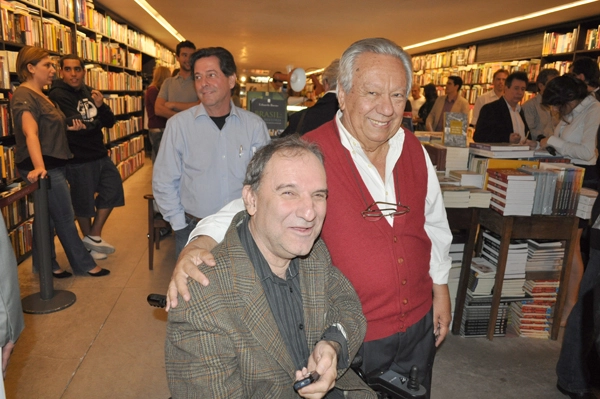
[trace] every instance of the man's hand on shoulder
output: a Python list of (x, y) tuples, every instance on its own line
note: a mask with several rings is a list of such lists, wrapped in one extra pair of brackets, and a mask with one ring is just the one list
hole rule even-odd
[(217, 245), (216, 241), (208, 236), (199, 236), (187, 244), (182, 251), (178, 259), (170, 281), (167, 293), (167, 300), (166, 311), (176, 307), (178, 303), (178, 293), (182, 296), (185, 301), (189, 301), (191, 298), (187, 285), (188, 278), (191, 278), (205, 286), (209, 285), (209, 280), (197, 267), (203, 263), (209, 266), (215, 266), (216, 263), (210, 251)]
[(322, 340), (316, 344), (308, 360), (307, 367), (296, 371), (296, 380), (302, 380), (308, 372), (316, 371), (320, 376), (319, 380), (299, 390), (298, 393), (301, 397), (309, 399), (319, 399), (323, 397), (334, 387), (337, 376), (337, 358), (339, 350), (339, 343), (331, 341), (326, 341)]
[(91, 91), (91, 95), (93, 100), (96, 107), (99, 108), (104, 104), (104, 98), (100, 91), (94, 89)]

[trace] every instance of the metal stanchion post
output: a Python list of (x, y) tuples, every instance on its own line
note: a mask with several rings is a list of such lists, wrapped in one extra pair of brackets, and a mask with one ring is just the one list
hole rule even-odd
[(61, 290), (54, 290), (53, 285), (51, 254), (51, 241), (53, 238), (50, 231), (49, 222), (48, 199), (48, 191), (50, 188), (50, 177), (39, 179), (39, 188), (34, 193), (34, 214), (36, 226), (33, 232), (36, 243), (36, 258), (39, 262), (40, 292), (35, 294), (30, 295), (22, 299), (23, 310), (25, 313), (42, 314), (55, 312), (66, 308), (72, 305), (76, 301), (76, 296), (72, 292)]

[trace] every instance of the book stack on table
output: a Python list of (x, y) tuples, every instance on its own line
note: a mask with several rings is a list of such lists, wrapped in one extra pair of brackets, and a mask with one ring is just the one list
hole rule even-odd
[(530, 216), (532, 213), (536, 187), (536, 181), (533, 175), (513, 169), (488, 169), (488, 176), (487, 189), (492, 192), (490, 206), (492, 209), (505, 216), (513, 215), (518, 216)]
[(446, 147), (445, 169), (448, 173), (453, 170), (464, 170), (468, 169), (469, 152), (469, 148), (453, 147)]
[(534, 150), (530, 150), (529, 146), (525, 145), (505, 143), (479, 143), (473, 142), (469, 144), (469, 153), (475, 155), (491, 158), (516, 159), (521, 158), (529, 158), (533, 157), (535, 153)]
[(557, 174), (557, 179), (552, 208), (552, 215), (567, 216), (575, 216), (583, 181), (584, 169), (580, 167), (570, 164), (540, 162), (540, 169), (545, 170), (551, 170)]

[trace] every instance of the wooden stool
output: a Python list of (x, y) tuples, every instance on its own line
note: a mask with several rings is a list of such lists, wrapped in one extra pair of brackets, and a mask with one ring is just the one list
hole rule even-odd
[(143, 197), (148, 200), (148, 230), (149, 270), (153, 270), (153, 259), (154, 247), (155, 245), (157, 250), (160, 249), (160, 228), (169, 228), (170, 224), (162, 218), (161, 213), (155, 213), (153, 204), (154, 200), (154, 196), (152, 194), (148, 194)]

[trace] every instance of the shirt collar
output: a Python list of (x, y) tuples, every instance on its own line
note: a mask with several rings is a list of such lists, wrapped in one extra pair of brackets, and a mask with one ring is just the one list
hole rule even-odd
[[(270, 279), (276, 283), (283, 283), (283, 280), (277, 277), (272, 271), (268, 263), (259, 249), (249, 229), (249, 223), (250, 217), (247, 213), (237, 227), (238, 234), (242, 245), (250, 261), (254, 267), (256, 273), (260, 281), (264, 281)], [(299, 262), (298, 258), (295, 258), (290, 261), (287, 271), (286, 269), (286, 280), (295, 278), (299, 272)]]
[[(195, 106), (194, 117), (195, 119), (201, 116), (205, 116), (210, 118), (203, 104), (201, 102), (199, 105)], [(238, 109), (234, 105), (232, 101), (230, 99), (230, 109), (229, 116), (235, 115), (235, 116), (239, 118), (239, 113)]]
[(510, 110), (508, 111), (520, 113), (521, 109), (521, 105), (519, 104), (517, 104), (515, 111), (513, 111), (513, 110), (512, 106), (508, 103), (504, 97), (502, 97), (506, 104), (509, 109)]

